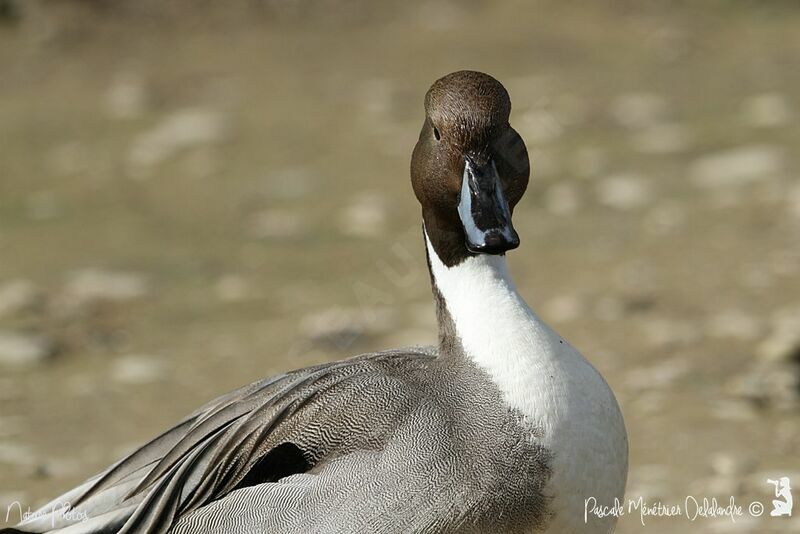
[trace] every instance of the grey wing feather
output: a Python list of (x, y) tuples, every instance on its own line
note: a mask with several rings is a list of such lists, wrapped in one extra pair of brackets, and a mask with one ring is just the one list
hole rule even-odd
[[(352, 408), (363, 385), (386, 380), (386, 366), (395, 360), (421, 366), (434, 357), (427, 349), (370, 354), (344, 361), (312, 367), (257, 382), (212, 401), (167, 431), (92, 479), (49, 503), (16, 528), (24, 532), (57, 532), (61, 534), (75, 534), (107, 532), (158, 534), (167, 532), (178, 519), (219, 500), (237, 488), (253, 466), (268, 452), (287, 440), (296, 442), (311, 467), (327, 456), (334, 457), (347, 447), (347, 432), (333, 430), (325, 425), (336, 420), (339, 414)], [(312, 398), (331, 397), (333, 402), (311, 403)], [(357, 416), (351, 423), (367, 428)], [(325, 405), (325, 418), (318, 417), (321, 405)], [(68, 514), (61, 505), (71, 503)]]

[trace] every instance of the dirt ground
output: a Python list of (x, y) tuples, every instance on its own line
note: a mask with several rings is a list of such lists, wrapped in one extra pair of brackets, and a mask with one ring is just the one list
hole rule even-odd
[[(512, 273), (531, 306), (586, 355), (613, 386), (626, 419), (631, 447), (628, 498), (684, 506), (687, 496), (743, 506), (742, 516), (731, 518), (644, 517), (635, 511), (622, 516), (617, 532), (800, 532), (800, 520), (768, 517), (774, 488), (766, 480), (786, 475), (800, 488), (800, 107), (800, 5), (787, 1), (632, 2), (480, 1), (370, 3), (333, 0), (170, 3), (167, 9), (148, 1), (126, 9), (113, 0), (76, 2), (0, 0), (0, 527), (8, 505), (16, 501), (33, 507), (91, 475), (214, 396), (264, 376), (365, 351), (434, 341), (435, 323), (419, 227), (419, 209), (409, 186), (408, 163), (422, 120), (422, 97), (433, 79), (462, 67), (486, 71), (504, 82), (513, 99), (512, 123), (526, 140), (533, 162), (532, 183), (514, 218), (523, 246), (509, 255)], [(760, 518), (748, 512), (754, 500), (767, 507)]]

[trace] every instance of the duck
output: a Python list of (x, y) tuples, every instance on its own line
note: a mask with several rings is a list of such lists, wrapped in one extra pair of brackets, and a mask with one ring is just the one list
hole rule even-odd
[(425, 119), (411, 158), (411, 186), (421, 208), (422, 232), (438, 326), (438, 345), (387, 350), (292, 371), (250, 384), (213, 400), (99, 474), (28, 515), (23, 522), (0, 533), (120, 534), (391, 533), (607, 533), (616, 528), (614, 514), (587, 514), (587, 503), (611, 506), (623, 498), (628, 470), (628, 439), (620, 408), (608, 383), (578, 351), (536, 315), (521, 296), (508, 272), (507, 253), (521, 244), (511, 218), (529, 183), (530, 163), (525, 143), (509, 123), (511, 104), (507, 89), (491, 75), (464, 69), (435, 80), (424, 98)]

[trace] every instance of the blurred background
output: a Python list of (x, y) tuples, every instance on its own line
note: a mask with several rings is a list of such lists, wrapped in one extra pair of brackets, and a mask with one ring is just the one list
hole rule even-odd
[(514, 218), (524, 244), (510, 255), (511, 272), (531, 305), (600, 368), (618, 395), (632, 445), (628, 497), (681, 504), (688, 494), (744, 504), (743, 518), (706, 520), (622, 517), (618, 532), (800, 532), (800, 521), (748, 516), (747, 503), (759, 499), (769, 510), (774, 488), (765, 479), (788, 475), (800, 489), (800, 130), (800, 5), (793, 1), (619, 2), (497, 1), (231, 0), (227, 1), (0, 0), (0, 512), (14, 500), (35, 507), (104, 467), (209, 399), (241, 385), (278, 372), (376, 349), (435, 341), (435, 322), (420, 232), (419, 209), (408, 182), (408, 161), (423, 119), (422, 99), (432, 80), (462, 67), (485, 71), (503, 81), (513, 98), (512, 123), (526, 140), (533, 162), (532, 183)]

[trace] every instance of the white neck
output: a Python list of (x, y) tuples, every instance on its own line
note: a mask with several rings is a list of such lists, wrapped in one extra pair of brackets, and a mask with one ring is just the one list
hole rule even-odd
[(489, 373), (503, 393), (507, 402), (526, 416), (533, 416), (536, 409), (530, 405), (530, 379), (545, 371), (541, 366), (551, 363), (565, 342), (534, 313), (519, 294), (509, 275), (505, 256), (481, 255), (470, 257), (453, 267), (445, 266), (436, 253), (426, 233), (426, 239), (433, 277), (456, 329), (456, 333), (467, 357)]
[(612, 517), (594, 521), (588, 525), (583, 523), (584, 498), (595, 497), (600, 503), (612, 505), (614, 498), (622, 499), (627, 471), (627, 439), (623, 421), (613, 393), (598, 372), (571, 346), (534, 314), (519, 294), (510, 278), (504, 256), (482, 255), (471, 257), (452, 267), (445, 267), (425, 234), (434, 282), (443, 298), (466, 356), (486, 371), (503, 395), (508, 407), (518, 412), (532, 430), (529, 437), (553, 453), (552, 473), (547, 486), (554, 517), (547, 532), (606, 532), (615, 525)]

